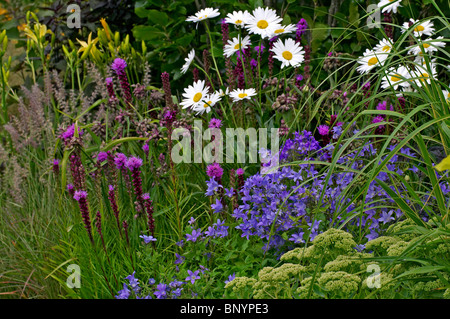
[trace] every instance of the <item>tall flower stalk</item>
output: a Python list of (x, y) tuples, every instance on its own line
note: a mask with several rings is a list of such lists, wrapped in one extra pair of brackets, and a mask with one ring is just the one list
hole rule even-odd
[(83, 221), (92, 245), (94, 245), (94, 241), (92, 235), (92, 228), (89, 213), (89, 209), (87, 199), (87, 192), (82, 190), (77, 190), (74, 195), (74, 199), (78, 202)]
[(108, 198), (110, 202), (111, 207), (116, 220), (117, 226), (119, 230), (120, 236), (122, 236), (122, 232), (120, 222), (119, 211), (116, 199), (114, 186), (113, 185), (109, 185)]
[(131, 108), (132, 99), (132, 95), (130, 85), (128, 81), (128, 78), (125, 69), (127, 65), (126, 61), (120, 58), (116, 58), (113, 63), (111, 67), (111, 69), (115, 71), (117, 76), (118, 76), (121, 88), (124, 95), (124, 99), (126, 103), (127, 108)]
[(144, 205), (142, 195), (143, 195), (142, 184), (142, 179), (140, 175), (140, 167), (141, 167), (143, 163), (142, 159), (141, 159), (137, 157), (130, 157), (127, 161), (126, 165), (129, 170), (131, 171), (132, 179), (133, 184), (136, 197), (136, 204), (137, 216), (144, 212)]

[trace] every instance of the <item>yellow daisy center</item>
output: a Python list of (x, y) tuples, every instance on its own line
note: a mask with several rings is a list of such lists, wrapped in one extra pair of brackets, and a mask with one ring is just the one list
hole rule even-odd
[(257, 27), (260, 29), (266, 29), (268, 26), (269, 25), (267, 21), (265, 20), (259, 20), (257, 23)]
[(429, 78), (429, 74), (427, 73), (422, 73), (420, 77), (420, 80), (424, 82), (428, 79), (426, 78)]
[(238, 97), (242, 99), (246, 97), (248, 95), (245, 93), (240, 93), (239, 92)]
[(414, 31), (419, 32), (420, 32), (424, 31), (424, 27), (421, 25), (417, 26), (414, 30)]
[(373, 57), (368, 60), (368, 65), (370, 66), (374, 65), (378, 63), (378, 59), (375, 57)]
[(283, 58), (287, 60), (291, 60), (293, 57), (292, 53), (288, 51), (284, 51), (282, 54)]
[(383, 47), (382, 50), (382, 51), (387, 52), (392, 48), (388, 45), (387, 45)]
[(447, 97), (449, 100), (450, 96), (450, 92), (448, 94), (447, 92)]
[(243, 21), (239, 19), (235, 21), (235, 24), (239, 24), (243, 23)]
[(202, 93), (200, 92), (199, 92), (195, 94), (193, 98), (193, 100), (195, 103), (199, 102), (202, 97)]
[(278, 29), (274, 31), (275, 34), (282, 33), (286, 30), (284, 29)]
[(401, 80), (401, 76), (398, 74), (394, 74), (396, 75), (391, 76), (391, 80), (392, 82), (396, 82)]
[(212, 101), (208, 101), (208, 102), (204, 104), (204, 108), (208, 108), (212, 103)]
[(239, 50), (241, 48), (241, 44), (237, 43), (234, 47), (235, 50)]
[(423, 47), (426, 48), (430, 47), (430, 44), (425, 43), (424, 42)]

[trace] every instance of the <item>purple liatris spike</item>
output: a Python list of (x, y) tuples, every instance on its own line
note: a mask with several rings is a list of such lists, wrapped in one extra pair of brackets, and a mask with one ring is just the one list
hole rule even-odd
[(208, 127), (211, 128), (220, 128), (222, 125), (222, 121), (220, 119), (212, 118), (209, 123)]
[(149, 151), (149, 147), (148, 143), (145, 143), (142, 147), (143, 150), (146, 156), (147, 157), (148, 157)]
[(143, 193), (142, 188), (142, 180), (140, 174), (140, 166), (141, 168), (143, 162), (141, 158), (135, 157), (131, 157), (126, 161), (126, 166), (131, 172), (135, 194), (141, 210), (142, 212), (142, 197)]
[(306, 20), (302, 18), (301, 18), (297, 24), (296, 35), (296, 42), (299, 43), (301, 42), (302, 35), (305, 33), (307, 28), (308, 28), (308, 24)]
[(167, 72), (163, 72), (161, 75), (162, 83), (165, 97), (166, 107), (173, 108), (173, 104), (171, 90), (170, 81), (170, 77), (168, 73)]
[(120, 73), (124, 72), (124, 71), (127, 66), (127, 65), (126, 61), (120, 58), (116, 58), (113, 62), (111, 66), (111, 69), (115, 71), (116, 73)]
[[(72, 139), (75, 135), (75, 123), (74, 123), (65, 130), (59, 137), (64, 141), (65, 145), (69, 144)], [(82, 136), (83, 134), (83, 129), (82, 131), (80, 127), (78, 127), (78, 136)]]
[(105, 152), (99, 152), (99, 154), (97, 156), (97, 161), (101, 163), (102, 162), (106, 161), (108, 157), (108, 154)]
[(243, 168), (239, 168), (236, 170), (236, 174), (238, 177), (238, 189), (239, 191), (243, 188), (244, 184), (244, 170)]
[(85, 171), (81, 161), (80, 157), (76, 152), (69, 157), (69, 161), (72, 178), (74, 185), (76, 189), (85, 189)]
[(310, 77), (310, 66), (311, 58), (310, 53), (311, 55), (311, 49), (309, 45), (306, 45), (304, 48), (305, 52), (304, 57), (304, 76), (305, 80), (308, 80)]
[(326, 125), (319, 125), (318, 130), (319, 134), (323, 136), (328, 135), (329, 133), (329, 127)]
[(297, 75), (295, 79), (295, 83), (296, 87), (300, 90), (301, 86), (301, 83), (299, 83), (303, 80), (303, 76), (299, 74), (300, 75)]
[(105, 79), (106, 84), (109, 97), (111, 98), (115, 98), (116, 97), (114, 89), (113, 80), (113, 78), (111, 77), (109, 77)]
[(91, 230), (91, 224), (90, 220), (88, 204), (87, 199), (87, 192), (82, 190), (77, 190), (74, 194), (74, 198), (79, 204), (80, 210), (83, 220), (84, 223), (90, 239), (92, 243), (94, 243)]
[(225, 19), (222, 19), (221, 23), (222, 37), (223, 44), (224, 48), (225, 46), (228, 42), (229, 38), (229, 27), (227, 23), (226, 24)]
[(119, 211), (118, 206), (116, 200), (115, 191), (113, 186), (111, 185), (109, 185), (108, 196), (109, 201), (114, 214), (119, 231), (121, 234), (120, 220), (119, 215)]
[(74, 194), (75, 194), (75, 190), (74, 185), (70, 184), (67, 185), (67, 190), (70, 196), (73, 198)]
[(273, 59), (274, 54), (273, 49), (272, 51), (275, 42), (279, 39), (278, 38), (277, 35), (269, 40), (269, 54), (268, 59), (269, 77), (271, 77), (273, 73), (274, 57)]
[(193, 73), (193, 78), (194, 82), (200, 81), (199, 80), (199, 71), (195, 66), (192, 71)]
[(57, 176), (59, 175), (59, 168), (60, 160), (58, 159), (54, 159), (53, 162), (53, 171), (56, 177)]
[[(210, 67), (209, 56), (209, 51), (206, 49), (204, 49), (203, 52), (203, 58), (204, 70), (206, 74), (209, 74)], [(206, 77), (205, 81), (205, 85), (209, 87), (211, 87), (211, 84), (208, 78)]]
[(126, 220), (124, 220), (123, 223), (123, 227), (125, 235), (126, 240), (128, 245), (129, 245), (128, 226), (129, 228), (129, 226)]
[(120, 58), (116, 58), (112, 64), (111, 69), (115, 71), (119, 79), (120, 85), (122, 89), (122, 91), (124, 95), (124, 99), (127, 105), (128, 108), (132, 101), (132, 97), (131, 90), (125, 70), (127, 66), (127, 65), (126, 61)]
[(393, 39), (393, 26), (391, 25), (393, 21), (392, 18), (392, 13), (390, 12), (385, 12), (383, 22), (385, 23), (384, 26), (385, 33), (388, 38)]
[(153, 208), (152, 201), (148, 193), (144, 193), (142, 197), (144, 201), (144, 204), (146, 209), (148, 220), (148, 227), (151, 235), (154, 236), (154, 230), (155, 226), (154, 225)]
[(127, 160), (127, 156), (122, 153), (117, 153), (114, 159), (114, 161), (116, 165), (117, 169), (121, 170), (121, 169), (125, 167)]
[(101, 215), (99, 211), (97, 211), (95, 218), (95, 224), (98, 234), (102, 237), (101, 220)]
[(222, 177), (223, 173), (223, 169), (221, 167), (219, 163), (214, 163), (209, 165), (208, 164), (206, 172), (209, 177), (214, 177), (218, 182)]

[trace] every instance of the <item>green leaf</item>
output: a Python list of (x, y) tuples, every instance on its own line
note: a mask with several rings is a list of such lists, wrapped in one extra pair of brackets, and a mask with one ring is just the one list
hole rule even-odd
[(167, 25), (169, 21), (169, 17), (165, 12), (158, 10), (151, 9), (153, 10), (147, 10), (147, 17), (150, 22), (163, 26), (165, 26)]
[(165, 33), (164, 32), (156, 27), (152, 26), (138, 25), (133, 28), (133, 34), (136, 39), (140, 41), (143, 40), (152, 40), (157, 38), (163, 35)]
[(176, 43), (177, 44), (183, 47), (187, 47), (192, 41), (194, 38), (194, 34), (190, 33), (185, 35), (180, 38), (179, 38), (175, 41)]
[(445, 266), (422, 266), (424, 267), (415, 268), (411, 270), (409, 270), (396, 277), (395, 279), (398, 279), (409, 275), (424, 274), (431, 273), (437, 271), (442, 270), (446, 268)]
[(249, 0), (249, 3), (252, 8), (264, 7), (263, 6), (263, 1), (261, 0)]
[(72, 151), (70, 151), (66, 149), (64, 152), (62, 161), (61, 162), (61, 190), (63, 194), (64, 192), (66, 187), (67, 177), (67, 171), (68, 159), (71, 152)]
[(416, 212), (412, 210), (403, 198), (401, 197), (396, 193), (384, 182), (376, 178), (377, 183), (381, 186), (388, 195), (393, 199), (400, 209), (404, 212), (406, 216), (414, 221), (416, 225), (420, 225), (421, 226), (426, 227), (426, 224), (424, 222)]

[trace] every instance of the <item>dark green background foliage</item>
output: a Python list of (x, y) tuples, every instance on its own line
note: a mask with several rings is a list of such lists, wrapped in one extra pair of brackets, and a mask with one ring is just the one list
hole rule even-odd
[[(200, 22), (196, 29), (196, 24), (184, 21), (187, 17), (194, 14), (200, 9), (206, 7), (219, 8), (221, 14), (219, 18), (208, 20), (216, 48), (221, 54), (222, 39), (220, 21), (229, 13), (240, 10), (249, 10), (261, 6), (269, 6), (277, 11), (283, 18), (283, 24), (296, 24), (302, 17), (309, 23), (308, 33), (304, 40), (304, 45), (309, 44), (312, 50), (312, 69), (321, 63), (324, 56), (329, 52), (344, 52), (350, 55), (359, 56), (367, 47), (367, 41), (376, 44), (382, 36), (382, 29), (369, 29), (364, 22), (369, 16), (366, 11), (369, 5), (380, 1), (336, 0), (307, 1), (303, 0), (271, 1), (256, 0), (246, 1), (223, 0), (215, 1), (193, 1), (187, 0), (175, 1), (141, 0), (135, 2), (135, 12), (138, 17), (147, 19), (147, 23), (135, 25), (133, 29), (133, 34), (137, 40), (145, 40), (149, 48), (154, 51), (150, 55), (150, 60), (154, 72), (159, 73), (166, 71), (170, 73), (175, 80), (181, 78), (180, 69), (189, 51), (194, 47), (198, 53), (208, 47), (206, 33)], [(437, 15), (436, 7), (431, 9), (427, 0), (415, 1), (409, 1), (403, 0), (400, 14), (394, 15), (394, 19), (401, 17), (408, 17), (417, 19)], [(445, 16), (450, 16), (450, 10), (447, 0), (436, 1)], [(436, 30), (442, 30), (442, 23), (435, 21)], [(192, 77), (184, 77), (184, 86), (190, 82)], [(450, 30), (444, 30), (442, 34), (445, 38), (450, 34)], [(237, 31), (231, 25), (229, 31)], [(392, 21), (399, 24), (405, 21)]]

